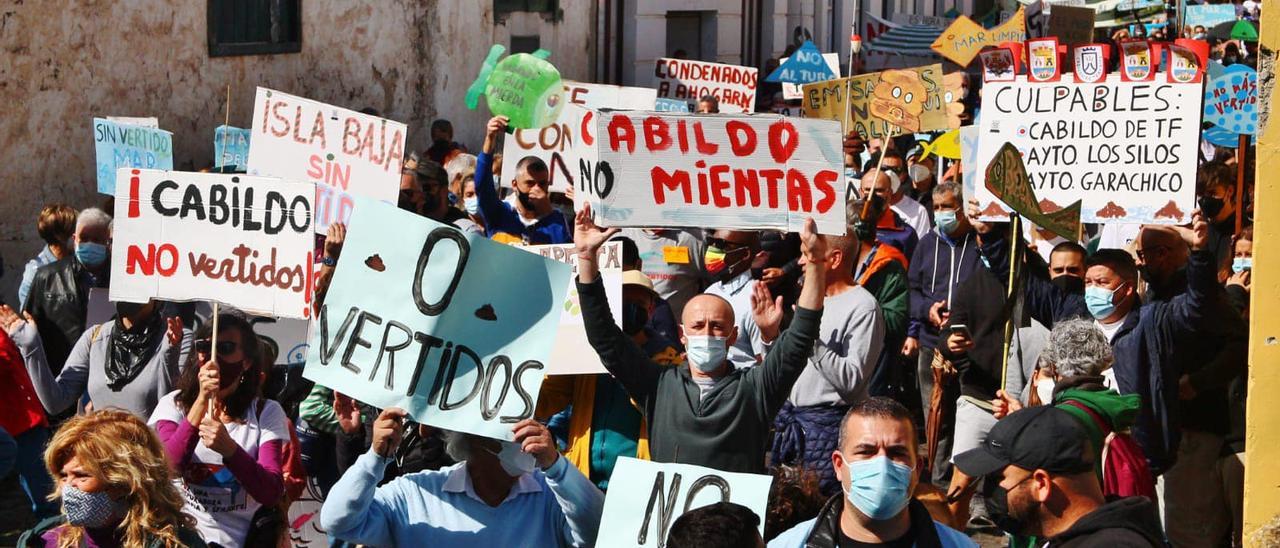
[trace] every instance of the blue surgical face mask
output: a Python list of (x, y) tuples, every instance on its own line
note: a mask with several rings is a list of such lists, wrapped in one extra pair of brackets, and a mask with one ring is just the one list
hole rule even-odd
[(93, 242), (81, 242), (76, 246), (75, 253), (78, 260), (86, 266), (94, 267), (103, 264), (107, 258), (108, 250), (105, 245)]
[(949, 235), (955, 231), (958, 226), (958, 220), (956, 210), (938, 210), (934, 212), (934, 219), (939, 229), (945, 234)]
[(725, 361), (727, 354), (727, 337), (703, 336), (687, 336), (686, 357), (690, 365), (705, 373), (710, 373), (718, 369)]
[(1252, 261), (1251, 257), (1234, 257), (1232, 267), (1233, 272), (1238, 273), (1245, 270), (1251, 270), (1252, 266)]
[(470, 198), (464, 198), (464, 207), (467, 213), (474, 215), (479, 215), (478, 197), (472, 197)]
[(860, 511), (869, 518), (879, 521), (890, 519), (899, 514), (907, 505), (910, 499), (911, 468), (893, 461), (886, 456), (879, 456), (871, 459), (856, 461), (845, 461), (850, 478), (849, 490), (845, 493), (849, 501)]
[(123, 501), (114, 499), (105, 491), (89, 493), (67, 484), (61, 491), (61, 497), (66, 520), (69, 525), (91, 528), (101, 528), (118, 522), (125, 514), (126, 507)]
[(1086, 305), (1091, 315), (1097, 320), (1101, 320), (1113, 314), (1116, 308), (1113, 299), (1115, 290), (1110, 290), (1106, 288), (1094, 285), (1086, 287), (1085, 292), (1085, 299)]

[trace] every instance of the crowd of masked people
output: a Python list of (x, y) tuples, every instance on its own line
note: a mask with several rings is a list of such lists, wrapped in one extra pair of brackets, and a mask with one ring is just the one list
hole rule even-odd
[[(377, 409), (301, 378), (300, 368), (277, 365), (279, 350), (256, 332), (256, 319), (223, 309), (214, 326), (207, 308), (185, 303), (116, 303), (111, 320), (87, 322), (90, 290), (110, 285), (112, 208), (50, 204), (34, 217), (45, 246), (26, 266), (16, 300), (0, 306), (0, 465), (37, 523), (20, 539), (23, 546), (271, 546), (288, 542), (288, 506), (306, 493), (324, 501), (316, 519), (333, 546), (608, 546), (613, 531), (600, 531), (601, 512), (618, 456), (774, 476), (765, 516), (728, 502), (692, 510), (670, 524), (668, 546), (976, 546), (966, 533), (1006, 534), (1011, 546), (1221, 546), (1241, 543), (1245, 379), (1252, 243), (1252, 180), (1238, 197), (1233, 157), (1208, 147), (1197, 177), (1198, 208), (1189, 226), (1090, 225), (1078, 242), (1033, 227), (1011, 233), (1010, 224), (981, 222), (960, 178), (960, 165), (925, 154), (914, 138), (844, 140), (846, 171), (854, 182), (844, 234), (818, 235), (811, 221), (798, 234), (709, 228), (602, 228), (567, 195), (550, 192), (548, 165), (535, 158), (515, 158), (514, 178), (500, 177), (506, 118), (494, 117), (475, 156), (453, 140), (449, 122), (433, 123), (431, 147), (409, 155), (402, 172), (398, 207), (467, 232), (511, 244), (574, 244), (578, 269), (576, 281), (589, 343), (610, 374), (550, 376), (543, 382), (534, 417), (513, 425), (509, 442), (415, 424), (401, 408)], [(599, 248), (620, 240), (624, 258), (621, 317), (614, 319), (596, 262)], [(318, 241), (317, 307), (339, 262), (347, 227), (336, 223)], [(698, 110), (716, 113), (715, 98), (705, 98)]]

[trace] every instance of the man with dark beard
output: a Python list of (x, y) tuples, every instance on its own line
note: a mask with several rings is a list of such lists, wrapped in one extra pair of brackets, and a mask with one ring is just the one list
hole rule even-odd
[(980, 447), (956, 456), (953, 463), (963, 472), (973, 477), (986, 476), (992, 491), (988, 497), (988, 510), (998, 525), (1007, 532), (1017, 535), (1031, 535), (1048, 540), (1042, 545), (1047, 548), (1095, 546), (1114, 548), (1166, 546), (1155, 506), (1145, 496), (1106, 500), (1094, 469), (1094, 457), (1085, 431), (1070, 413), (1051, 405), (1020, 410), (999, 421)]

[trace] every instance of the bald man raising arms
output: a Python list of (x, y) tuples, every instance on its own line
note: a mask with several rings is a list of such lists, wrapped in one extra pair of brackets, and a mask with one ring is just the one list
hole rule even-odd
[[(770, 426), (812, 353), (822, 316), (828, 248), (826, 238), (817, 234), (812, 220), (807, 221), (801, 235), (802, 251), (806, 259), (804, 283), (790, 327), (775, 340), (760, 366), (737, 371), (727, 359), (727, 352), (738, 336), (732, 307), (721, 297), (703, 294), (690, 300), (682, 313), (683, 334), (681, 338), (687, 349), (687, 366), (663, 367), (650, 361), (647, 355), (618, 328), (611, 316), (604, 288), (598, 277), (597, 254), (600, 246), (618, 229), (603, 229), (593, 224), (588, 206), (575, 217), (575, 240), (578, 256), (578, 290), (588, 339), (604, 365), (641, 407), (649, 425), (650, 452), (653, 461), (693, 464), (731, 472), (764, 473)], [(753, 313), (760, 317), (781, 315), (781, 299), (773, 299), (765, 285), (758, 283), (752, 298)]]

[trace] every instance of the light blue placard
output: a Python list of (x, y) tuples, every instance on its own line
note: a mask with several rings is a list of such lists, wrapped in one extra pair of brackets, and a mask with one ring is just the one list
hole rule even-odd
[[(1202, 130), (1202, 138), (1215, 146), (1234, 149), (1238, 147), (1240, 134), (1235, 133), (1217, 126), (1212, 126)], [(1253, 135), (1250, 140), (1251, 144), (1256, 144), (1257, 140), (1257, 136)]]
[(690, 112), (689, 103), (685, 101), (676, 99), (664, 98), (659, 97), (655, 99), (655, 111), (662, 112)]
[(1185, 7), (1184, 25), (1193, 29), (1197, 26), (1203, 26), (1208, 30), (1220, 23), (1236, 20), (1235, 4), (1227, 4), (1213, 4), (1189, 5)]
[(1247, 134), (1252, 135), (1257, 133), (1258, 111), (1257, 107), (1258, 91), (1258, 79), (1256, 70), (1242, 64), (1234, 64), (1225, 68), (1221, 75), (1213, 78), (1205, 88), (1203, 120), (1221, 128), (1237, 134)]
[(242, 170), (246, 170), (249, 149), (251, 130), (239, 128), (224, 125), (215, 128), (214, 145), (214, 169), (226, 166), (234, 166)]
[(403, 407), (413, 420), (446, 429), (511, 440), (513, 423), (532, 415), (559, 324), (571, 266), (415, 215), (377, 200), (356, 196), (343, 253), (320, 313), (313, 326), (304, 377), (375, 407)]
[(664, 546), (669, 527), (686, 511), (724, 501), (736, 503), (747, 507), (760, 518), (759, 529), (762, 536), (772, 476), (724, 472), (709, 468), (684, 464), (651, 462), (628, 457), (619, 457), (616, 462), (600, 523), (601, 539), (609, 539), (599, 544), (619, 548)]
[(765, 79), (769, 82), (781, 82), (797, 84), (805, 84), (829, 80), (837, 78), (824, 59), (822, 53), (812, 41), (805, 41), (802, 46)]
[(117, 169), (121, 167), (131, 167), (164, 170), (173, 170), (173, 157), (172, 134), (167, 131), (139, 126), (120, 124), (101, 118), (93, 118), (96, 159), (97, 189), (99, 193), (111, 195), (115, 193)]

